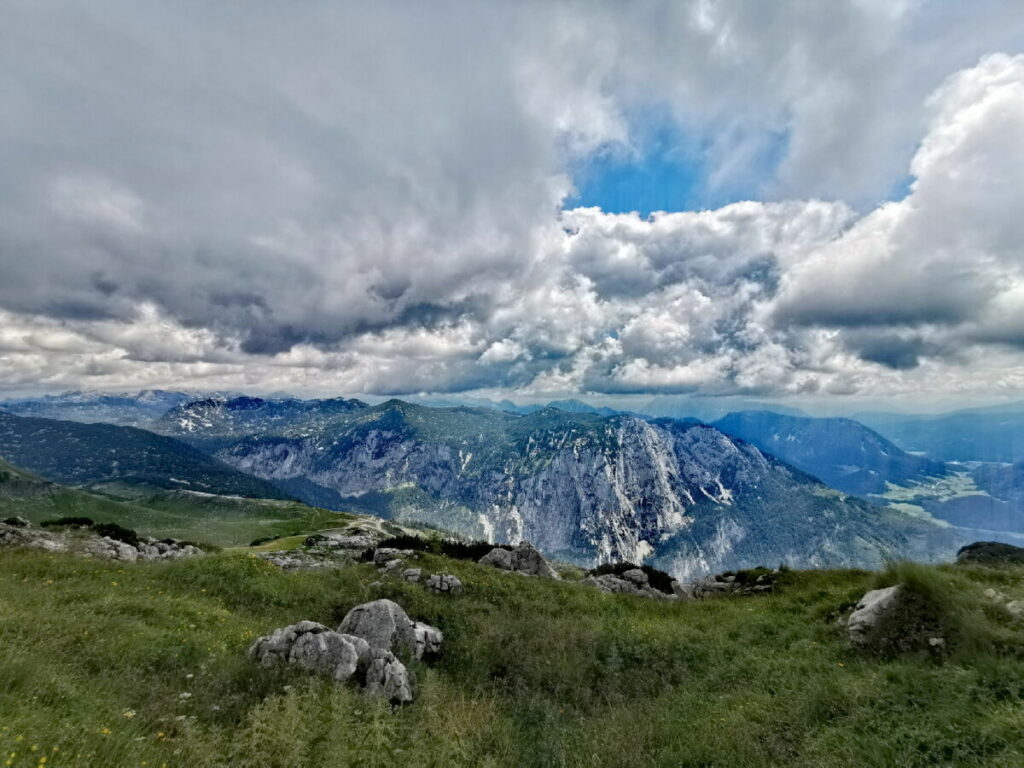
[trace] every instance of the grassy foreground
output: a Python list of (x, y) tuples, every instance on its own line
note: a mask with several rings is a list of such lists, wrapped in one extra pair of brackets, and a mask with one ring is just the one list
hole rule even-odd
[[(881, 575), (855, 571), (795, 572), (776, 595), (673, 605), (605, 594), (573, 583), (549, 583), (425, 554), (423, 567), (454, 572), (467, 584), (462, 597), (435, 597), (417, 586), (395, 583), (371, 590), (377, 574), (369, 564), (334, 572), (284, 572), (245, 554), (222, 554), (163, 564), (120, 564), (26, 551), (0, 553), (0, 764), (11, 766), (282, 766), (685, 766), (693, 767), (1024, 766), (1024, 628), (980, 596), (987, 586), (1017, 598), (1024, 596), (1024, 570), (1011, 568), (911, 567)], [(432, 667), (413, 663), (420, 689), (416, 703), (393, 713), (350, 689), (294, 673), (259, 670), (244, 658), (253, 637), (304, 618), (334, 625), (354, 605), (380, 595), (396, 599), (413, 617), (439, 626), (447, 637), (442, 659)], [(920, 655), (882, 661), (852, 651), (835, 622), (836, 612), (872, 586), (910, 578), (946, 596), (958, 649), (943, 664)]]

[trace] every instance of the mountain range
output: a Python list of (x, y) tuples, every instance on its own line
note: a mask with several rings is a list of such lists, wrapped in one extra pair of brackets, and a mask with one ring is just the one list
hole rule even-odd
[(895, 511), (873, 506), (832, 489), (807, 474), (710, 426), (666, 419), (650, 421), (623, 414), (609, 416), (548, 408), (521, 415), (484, 408), (434, 408), (393, 400), (379, 405), (340, 410), (317, 408), (300, 420), (281, 419), (239, 439), (234, 421), (163, 419), (161, 429), (238, 469), (274, 483), (304, 501), (340, 509), (363, 509), (403, 522), (431, 525), (473, 537), (499, 541), (529, 540), (553, 556), (583, 563), (618, 559), (647, 560), (683, 577), (747, 564), (787, 562), (794, 565), (877, 564), (899, 552), (926, 559), (949, 551), (958, 538), (953, 532)]
[[(487, 401), (479, 408), (426, 397), (431, 406), (395, 400), (373, 406), (351, 398), (304, 400), (289, 397), (209, 396), (154, 390), (135, 394), (97, 395), (78, 393), (0, 403), (0, 455), (49, 480), (90, 488), (137, 484), (153, 490), (183, 489), (256, 498), (297, 499), (322, 508), (369, 513), (497, 541), (529, 538), (554, 556), (583, 563), (612, 559), (634, 559), (659, 564), (681, 575), (774, 561), (796, 565), (875, 564), (894, 554), (926, 558), (948, 551), (962, 532), (927, 521), (930, 515), (956, 527), (1024, 532), (1024, 465), (950, 464), (912, 452), (858, 421), (757, 410), (726, 414), (712, 423), (643, 416), (568, 399), (543, 406)], [(52, 420), (15, 414), (64, 414), (70, 419)], [(953, 492), (932, 492), (932, 486), (957, 486)], [(1006, 417), (981, 410), (974, 418)]]
[(889, 484), (903, 485), (945, 475), (948, 471), (945, 464), (906, 452), (876, 432), (853, 420), (842, 418), (814, 418), (784, 415), (767, 411), (732, 413), (712, 423), (726, 434), (748, 441), (761, 449), (811, 474), (838, 490), (858, 495), (883, 494)]

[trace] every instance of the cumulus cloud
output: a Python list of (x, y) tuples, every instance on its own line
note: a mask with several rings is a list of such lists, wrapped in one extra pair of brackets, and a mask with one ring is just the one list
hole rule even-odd
[[(984, 386), (1013, 387), (1022, 379), (1024, 277), (1021, 273), (1024, 83), (1022, 57), (980, 55), (1018, 42), (1024, 23), (1016, 3), (994, 0), (979, 11), (926, 2), (639, 3), (545, 2), (481, 6), (465, 3), (242, 5), (119, 3), (98, 5), (17, 0), (8, 4), (0, 45), (0, 388), (168, 386), (393, 394), (421, 391), (516, 390), (527, 392), (889, 393), (927, 386), (951, 393)], [(707, 210), (640, 215), (561, 209), (573, 189), (569, 172), (600, 152), (643, 153), (630, 126), (651, 107), (665, 111), (701, 149), (709, 200), (755, 179), (762, 198)], [(912, 183), (903, 199), (875, 206), (910, 175)], [(983, 359), (1008, 365), (997, 378)]]

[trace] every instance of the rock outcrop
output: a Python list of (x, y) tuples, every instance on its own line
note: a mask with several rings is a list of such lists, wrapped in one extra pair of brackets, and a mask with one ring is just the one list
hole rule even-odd
[(947, 644), (938, 610), (923, 596), (914, 592), (903, 585), (895, 585), (867, 592), (858, 602), (846, 623), (848, 635), (853, 645), (862, 650), (881, 655), (893, 655), (898, 653), (916, 651), (927, 651), (934, 654), (941, 654), (946, 650)]
[(594, 587), (606, 593), (619, 594), (627, 594), (661, 600), (669, 600), (680, 599), (674, 594), (670, 595), (650, 586), (648, 575), (639, 569), (631, 569), (619, 575), (613, 574), (589, 575), (580, 582), (585, 585)]
[(500, 569), (532, 576), (551, 579), (561, 578), (538, 550), (529, 541), (521, 541), (513, 550), (497, 547), (478, 561), (480, 564), (493, 566)]
[(429, 576), (423, 585), (429, 590), (441, 594), (450, 594), (457, 595), (462, 593), (463, 589), (462, 583), (456, 576), (446, 573), (437, 573)]
[(975, 542), (961, 548), (957, 553), (957, 562), (968, 564), (987, 564), (991, 565), (1008, 564), (1024, 564), (1024, 548), (1019, 547), (999, 542)]
[(135, 537), (134, 542), (123, 541), (91, 532), (89, 528), (80, 528), (64, 530), (40, 528), (27, 523), (13, 525), (0, 522), (0, 547), (29, 547), (54, 552), (72, 552), (85, 556), (126, 562), (167, 560), (202, 555), (201, 549), (189, 543), (171, 539), (160, 540), (146, 536)]
[(310, 621), (304, 621), (274, 631), (271, 635), (258, 638), (249, 649), (249, 656), (264, 667), (290, 665), (341, 683), (353, 679), (370, 696), (381, 697), (395, 704), (407, 703), (414, 698), (414, 683), (408, 670), (389, 650), (371, 646), (364, 638), (333, 631), (321, 624)]

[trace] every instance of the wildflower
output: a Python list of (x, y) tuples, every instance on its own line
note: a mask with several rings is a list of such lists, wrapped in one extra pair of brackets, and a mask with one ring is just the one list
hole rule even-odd
[(127, 719), (129, 719), (134, 718), (136, 714), (134, 710), (128, 709), (123, 712), (123, 716)]
[(118, 586), (118, 582), (116, 581), (112, 581), (111, 584), (113, 586)]
[(179, 699), (182, 700), (186, 700), (190, 698), (191, 698), (192, 694), (189, 692), (183, 692), (179, 694)]
[(47, 758), (45, 755), (41, 755), (39, 759), (39, 764), (44, 764), (47, 762)]
[(107, 727), (105, 727), (100, 730), (101, 734), (105, 736), (110, 734), (111, 733), (111, 729)]
[(38, 746), (36, 745), (32, 745), (31, 748), (30, 748), (32, 752), (34, 752), (38, 750)]

